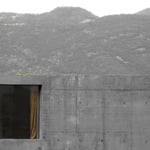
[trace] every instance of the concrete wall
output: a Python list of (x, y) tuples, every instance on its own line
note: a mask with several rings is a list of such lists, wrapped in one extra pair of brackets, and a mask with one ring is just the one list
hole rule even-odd
[[(0, 149), (5, 150), (29, 150), (27, 149), (34, 150), (149, 150), (150, 144), (150, 76), (106, 76), (92, 75), (88, 76), (84, 75), (69, 75), (67, 76), (35, 77), (12, 77), (12, 79), (8, 78), (6, 83), (13, 84), (42, 84), (42, 87), (40, 103), (40, 136), (38, 140), (0, 140)], [(5, 80), (1, 77), (0, 82), (2, 84), (7, 80), (5, 76)]]

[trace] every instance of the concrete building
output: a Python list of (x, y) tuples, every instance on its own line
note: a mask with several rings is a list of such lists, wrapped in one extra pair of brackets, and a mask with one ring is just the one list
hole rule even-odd
[(150, 146), (150, 76), (121, 76), (80, 75), (41, 76), (25, 76), (22, 75), (18, 76), (0, 77), (0, 132), (0, 150), (149, 150)]

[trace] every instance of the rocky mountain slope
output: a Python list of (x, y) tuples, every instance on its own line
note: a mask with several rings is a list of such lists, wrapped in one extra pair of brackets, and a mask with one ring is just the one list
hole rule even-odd
[(124, 74), (128, 75), (137, 74), (149, 74), (150, 72), (150, 17), (136, 14), (134, 15), (120, 15), (108, 16), (100, 18), (83, 9), (79, 8), (64, 7), (62, 8), (57, 8), (51, 12), (37, 15), (29, 14), (0, 13), (0, 72), (4, 74), (34, 74), (32, 75), (43, 74), (77, 74)]
[(146, 8), (148, 9), (145, 9), (141, 11), (137, 12), (137, 14), (142, 15), (148, 15), (149, 17), (150, 13), (150, 8)]

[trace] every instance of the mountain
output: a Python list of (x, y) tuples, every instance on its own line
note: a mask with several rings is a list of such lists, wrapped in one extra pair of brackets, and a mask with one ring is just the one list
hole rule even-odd
[(0, 72), (4, 74), (24, 74), (28, 73), (33, 75), (42, 74), (124, 74), (129, 75), (146, 74), (150, 74), (150, 26), (149, 28), (150, 18), (146, 16), (134, 14), (135, 15), (119, 15), (107, 16), (100, 18), (81, 8), (67, 7), (61, 7), (49, 12), (37, 15), (30, 14), (0, 13)]
[(149, 16), (150, 14), (150, 8), (146, 8), (148, 9), (145, 9), (136, 13), (137, 14), (141, 15), (145, 15)]

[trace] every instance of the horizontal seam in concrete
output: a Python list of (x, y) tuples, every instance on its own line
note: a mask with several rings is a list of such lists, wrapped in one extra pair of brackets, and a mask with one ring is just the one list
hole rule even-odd
[(50, 89), (50, 91), (56, 90), (57, 91), (74, 91), (78, 90), (79, 91), (149, 91), (150, 89), (143, 89), (145, 88), (141, 89), (57, 89), (53, 88), (55, 89)]

